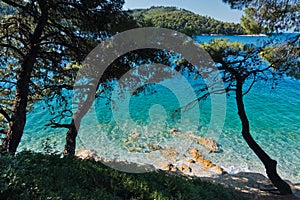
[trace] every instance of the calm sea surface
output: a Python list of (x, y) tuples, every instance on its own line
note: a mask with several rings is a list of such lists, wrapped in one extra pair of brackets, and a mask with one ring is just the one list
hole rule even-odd
[[(221, 148), (221, 153), (208, 153), (204, 155), (216, 164), (221, 166), (230, 173), (235, 173), (241, 171), (252, 171), (264, 173), (264, 169), (261, 162), (248, 147), (241, 135), (241, 126), (237, 114), (234, 96), (226, 96), (224, 125), (222, 131), (217, 133), (209, 128), (212, 117), (210, 98), (178, 116), (174, 110), (193, 99), (193, 94), (189, 95), (189, 88), (187, 82), (179, 78), (170, 82), (166, 81), (156, 86), (156, 92), (152, 92), (142, 95), (131, 97), (125, 101), (118, 98), (112, 103), (102, 99), (97, 100), (92, 110), (83, 120), (77, 143), (78, 149), (85, 148), (95, 149), (99, 155), (108, 159), (127, 159), (140, 162), (147, 161), (143, 147), (150, 143), (166, 146), (191, 146), (195, 144), (172, 139), (167, 132), (173, 127), (185, 131), (193, 131), (197, 134), (216, 139)], [(245, 95), (245, 103), (251, 127), (251, 133), (256, 140), (269, 155), (278, 161), (278, 169), (283, 178), (296, 182), (300, 182), (300, 81), (289, 78), (283, 78), (273, 90), (271, 83), (263, 82), (256, 84), (249, 94)], [(25, 148), (42, 151), (42, 141), (49, 137), (49, 144), (59, 151), (63, 149), (66, 130), (62, 129), (54, 129), (44, 126), (51, 117), (47, 109), (42, 109), (42, 104), (38, 103), (33, 111), (29, 114), (24, 136), (21, 141), (20, 150)], [(136, 146), (142, 149), (140, 153), (129, 153), (124, 147), (124, 139), (133, 134), (138, 134), (140, 144)], [(259, 45), (268, 38), (261, 36), (222, 36), (222, 38), (227, 38), (231, 41), (237, 41)], [(205, 42), (220, 36), (197, 36), (195, 40)]]

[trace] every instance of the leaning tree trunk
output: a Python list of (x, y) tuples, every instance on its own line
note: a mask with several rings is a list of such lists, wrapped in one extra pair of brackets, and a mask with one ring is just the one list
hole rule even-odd
[[(76, 118), (77, 117), (73, 117), (72, 120), (72, 121), (68, 129), (66, 136), (66, 143), (64, 149), (64, 155), (73, 155), (75, 154), (76, 144), (76, 138), (78, 134), (78, 132), (77, 130), (79, 129), (81, 118), (80, 120), (76, 120)], [(78, 124), (76, 127), (76, 123), (75, 121), (77, 121), (77, 125)]]
[[(69, 156), (75, 155), (76, 145), (76, 138), (78, 134), (78, 131), (80, 127), (81, 121), (84, 116), (88, 111), (90, 108), (92, 104), (92, 102), (88, 101), (86, 101), (82, 103), (80, 107), (74, 115), (73, 113), (72, 121), (70, 125), (66, 134), (66, 143), (64, 149), (64, 155), (66, 156), (71, 155)], [(91, 98), (93, 97), (89, 97), (89, 99)], [(91, 96), (90, 94), (89, 96)]]
[(22, 136), (26, 121), (26, 110), (28, 99), (29, 86), (30, 76), (33, 66), (30, 60), (27, 65), (27, 67), (25, 62), (25, 64), (22, 68), (19, 78), (17, 82), (16, 91), (14, 100), (12, 108), (12, 112), (11, 119), (9, 123), (9, 129), (7, 132), (6, 137), (3, 142), (3, 148), (10, 154), (14, 155), (20, 142)]
[(29, 87), (30, 80), (31, 76), (37, 57), (39, 48), (38, 43), (39, 43), (48, 19), (48, 8), (43, 3), (43, 7), (41, 4), (41, 9), (42, 13), (38, 23), (30, 39), (30, 44), (26, 47), (29, 49), (29, 53), (25, 56), (20, 68), (20, 74), (17, 80), (15, 96), (12, 108), (12, 113), (11, 118), (9, 124), (9, 129), (7, 133), (6, 137), (3, 142), (3, 148), (10, 154), (15, 154), (18, 146), (21, 140), (26, 122), (26, 109), (28, 101)]
[(81, 101), (76, 112), (76, 113), (73, 114), (72, 121), (70, 125), (66, 134), (66, 143), (64, 149), (64, 154), (65, 156), (72, 155), (70, 156), (75, 155), (76, 145), (76, 137), (77, 137), (81, 122), (82, 119), (89, 110), (91, 107), (95, 98), (96, 90), (96, 89), (99, 85), (100, 84), (94, 81), (89, 84), (89, 90), (87, 94), (87, 98), (85, 101)]
[(257, 144), (253, 138), (250, 133), (250, 127), (248, 118), (246, 114), (245, 108), (243, 100), (243, 92), (242, 88), (243, 84), (243, 80), (238, 78), (237, 82), (236, 95), (236, 101), (238, 110), (238, 114), (242, 124), (242, 135), (245, 140), (250, 148), (251, 148), (258, 157), (261, 160), (265, 167), (267, 175), (276, 188), (277, 187), (281, 195), (282, 194), (292, 194), (292, 192), (290, 186), (284, 181), (281, 178), (278, 174), (276, 169), (277, 161), (270, 158), (264, 150)]

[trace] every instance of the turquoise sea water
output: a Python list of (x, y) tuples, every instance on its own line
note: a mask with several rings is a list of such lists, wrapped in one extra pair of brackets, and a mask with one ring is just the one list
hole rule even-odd
[[(106, 104), (100, 98), (89, 113), (83, 120), (77, 143), (78, 149), (85, 148), (95, 149), (99, 155), (108, 159), (122, 159), (131, 157), (131, 161), (145, 162), (145, 152), (139, 153), (129, 153), (124, 149), (122, 139), (127, 138), (133, 133), (139, 133), (141, 145), (152, 143), (171, 146), (192, 146), (192, 143), (174, 140), (169, 136), (168, 129), (175, 128), (185, 131), (193, 131), (197, 134), (215, 138), (220, 146), (222, 151), (218, 153), (210, 153), (205, 155), (215, 163), (221, 166), (230, 173), (235, 173), (241, 171), (251, 171), (264, 173), (264, 169), (260, 161), (248, 147), (240, 133), (241, 128), (235, 105), (234, 96), (227, 96), (225, 121), (222, 131), (217, 133), (207, 132), (211, 118), (211, 105), (209, 100), (202, 102), (197, 106), (179, 115), (172, 111), (192, 99), (188, 86), (179, 78), (169, 85), (167, 81), (163, 84), (157, 86), (156, 92), (131, 97), (128, 101), (116, 100), (116, 102)], [(283, 78), (273, 90), (271, 83), (262, 82), (256, 84), (249, 94), (245, 98), (245, 103), (251, 127), (251, 133), (256, 140), (269, 155), (278, 161), (278, 169), (283, 178), (300, 183), (300, 81), (289, 78)], [(43, 109), (40, 102), (28, 116), (25, 132), (20, 145), (20, 150), (26, 148), (42, 151), (42, 140), (49, 138), (50, 144), (59, 150), (63, 149), (66, 130), (62, 129), (54, 129), (44, 126), (51, 117), (47, 109)], [(247, 43), (253, 43), (259, 45), (267, 37), (255, 36), (222, 36), (233, 41), (239, 41)], [(198, 42), (202, 41), (206, 42), (219, 36), (199, 36), (195, 38)], [(110, 106), (114, 106), (113, 113)]]

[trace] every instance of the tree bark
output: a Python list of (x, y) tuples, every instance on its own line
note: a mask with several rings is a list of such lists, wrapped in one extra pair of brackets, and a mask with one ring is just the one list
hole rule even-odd
[(19, 77), (17, 83), (15, 96), (12, 108), (12, 112), (11, 119), (9, 123), (9, 129), (7, 133), (6, 137), (3, 142), (3, 148), (10, 154), (14, 155), (20, 142), (22, 136), (26, 121), (26, 109), (28, 101), (29, 86), (30, 76), (31, 73), (33, 68), (33, 60), (29, 59), (23, 66)]
[(39, 2), (41, 9), (41, 16), (37, 24), (31, 37), (30, 43), (27, 48), (29, 49), (28, 54), (24, 58), (20, 68), (20, 73), (17, 79), (16, 90), (13, 104), (12, 108), (12, 112), (9, 124), (9, 129), (5, 138), (2, 144), (5, 151), (10, 154), (14, 155), (21, 140), (26, 122), (26, 110), (28, 101), (29, 87), (30, 80), (33, 69), (36, 62), (37, 57), (39, 49), (38, 43), (39, 43), (48, 19), (48, 8), (44, 2), (40, 1)]
[(84, 117), (91, 107), (93, 103), (95, 98), (96, 90), (97, 89), (99, 85), (98, 81), (93, 80), (89, 85), (89, 91), (88, 91), (86, 100), (81, 102), (77, 109), (76, 113), (73, 114), (72, 121), (70, 125), (66, 134), (66, 143), (64, 149), (64, 155), (67, 156), (71, 156), (75, 155), (76, 145), (76, 137), (77, 137), (81, 122), (82, 118)]
[(68, 130), (66, 136), (66, 142), (64, 150), (64, 155), (75, 155), (76, 143), (76, 138), (78, 134), (78, 133), (77, 129), (79, 129), (80, 123), (79, 121), (77, 128), (76, 126), (75, 120), (73, 116), (69, 129), (68, 127)]
[(243, 100), (243, 91), (242, 89), (243, 85), (243, 81), (241, 78), (237, 78), (236, 99), (237, 106), (238, 110), (238, 114), (242, 124), (242, 135), (245, 140), (250, 148), (251, 148), (258, 157), (261, 160), (265, 167), (267, 175), (275, 187), (279, 190), (280, 194), (286, 195), (288, 194), (292, 194), (292, 192), (290, 186), (284, 181), (281, 178), (278, 174), (276, 169), (277, 161), (274, 160), (270, 158), (268, 154), (257, 144), (253, 138), (250, 133), (250, 127), (248, 118), (246, 114), (245, 108)]

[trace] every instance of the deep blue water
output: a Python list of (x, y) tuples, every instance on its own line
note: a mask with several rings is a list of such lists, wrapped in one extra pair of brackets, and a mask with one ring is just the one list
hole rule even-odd
[[(211, 117), (211, 104), (209, 100), (201, 102), (190, 110), (180, 114), (172, 112), (194, 98), (189, 92), (189, 88), (187, 83), (178, 77), (171, 85), (167, 81), (163, 84), (158, 85), (155, 92), (150, 92), (144, 95), (134, 96), (125, 101), (116, 98), (114, 103), (105, 104), (104, 100), (98, 100), (93, 109), (83, 120), (77, 143), (78, 148), (91, 148), (97, 150), (100, 155), (108, 159), (129, 158), (128, 152), (123, 149), (122, 138), (127, 138), (133, 130), (140, 133), (141, 143), (158, 143), (162, 145), (193, 145), (170, 140), (168, 129), (175, 128), (185, 131), (192, 131), (216, 139), (222, 150), (220, 153), (212, 153), (205, 155), (215, 163), (221, 166), (230, 173), (241, 171), (254, 171), (264, 173), (263, 167), (259, 160), (247, 146), (240, 133), (241, 127), (234, 100), (234, 96), (227, 96), (225, 105), (226, 111), (225, 123), (222, 132), (212, 134), (208, 131)], [(300, 100), (300, 81), (289, 78), (283, 78), (273, 90), (271, 83), (265, 82), (257, 83), (245, 98), (245, 103), (250, 122), (252, 135), (256, 140), (278, 163), (279, 173), (286, 179), (296, 182), (300, 182)], [(49, 128), (43, 125), (50, 119), (49, 111), (38, 104), (33, 111), (29, 114), (24, 137), (22, 139), (20, 149), (28, 148), (42, 151), (42, 140), (50, 137), (50, 145), (56, 144), (55, 149), (63, 149), (66, 130)], [(266, 41), (267, 37), (257, 36), (199, 36), (195, 38), (198, 42), (205, 42), (218, 37), (227, 38), (231, 41), (237, 41), (259, 45), (262, 41)], [(145, 154), (131, 154), (134, 161), (145, 161)], [(114, 106), (113, 113), (110, 106)]]

